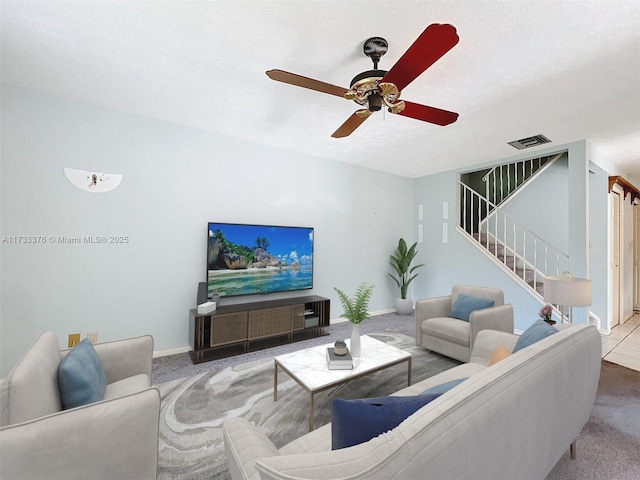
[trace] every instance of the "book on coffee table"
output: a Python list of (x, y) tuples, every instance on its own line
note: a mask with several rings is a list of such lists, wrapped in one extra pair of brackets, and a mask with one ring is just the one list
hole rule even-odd
[(327, 363), (329, 370), (348, 370), (353, 368), (353, 360), (351, 355), (348, 349), (346, 355), (336, 355), (332, 346), (327, 349)]

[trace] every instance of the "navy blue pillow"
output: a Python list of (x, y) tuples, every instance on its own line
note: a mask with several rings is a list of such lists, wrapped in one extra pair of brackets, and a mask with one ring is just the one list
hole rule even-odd
[(100, 360), (93, 346), (88, 339), (84, 339), (69, 352), (61, 362), (58, 369), (58, 383), (62, 405), (65, 410), (103, 400), (106, 388), (106, 376)]
[(450, 390), (470, 377), (465, 377), (461, 378), (442, 383), (443, 384), (436, 385), (422, 392), (421, 395), (430, 394), (443, 394)]
[(440, 393), (414, 396), (394, 396), (352, 400), (334, 399), (332, 403), (332, 450), (344, 448), (366, 442), (373, 438), (398, 426), (402, 421), (425, 405), (440, 396)]
[(468, 322), (472, 311), (493, 307), (495, 302), (489, 299), (476, 297), (464, 294), (460, 294), (456, 299), (450, 312), (449, 316), (458, 319), (463, 320)]
[(512, 353), (514, 353), (538, 341), (558, 332), (558, 330), (541, 319), (539, 319), (523, 332), (518, 339)]

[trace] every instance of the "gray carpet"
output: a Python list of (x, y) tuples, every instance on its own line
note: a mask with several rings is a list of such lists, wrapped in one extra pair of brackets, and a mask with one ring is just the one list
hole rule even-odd
[[(228, 479), (221, 426), (226, 417), (243, 417), (257, 425), (278, 448), (308, 432), (309, 396), (301, 387), (282, 372), (278, 376), (278, 401), (273, 401), (273, 357), (236, 365), (186, 378), (174, 380), (158, 385), (162, 396), (159, 448), (159, 479)], [(369, 375), (327, 391), (316, 394), (314, 419), (316, 428), (330, 422), (332, 398), (357, 398), (387, 395), (407, 386), (407, 371), (405, 363)], [(377, 332), (369, 335), (412, 354), (412, 376), (415, 383), (457, 365), (457, 361), (433, 354), (416, 345), (413, 337), (394, 332)]]
[[(162, 390), (161, 439), (159, 479), (227, 478), (223, 457), (222, 438), (216, 434), (224, 417), (247, 413), (252, 420), (264, 426), (265, 431), (279, 446), (304, 433), (307, 425), (307, 395), (284, 374), (279, 376), (279, 400), (274, 404), (272, 394), (273, 356), (313, 345), (322, 344), (349, 337), (352, 325), (345, 323), (328, 327), (328, 336), (193, 366), (189, 354), (154, 359), (153, 368), (154, 382)], [(546, 480), (640, 480), (640, 373), (603, 360), (599, 388), (591, 416), (577, 441), (577, 459), (572, 461), (566, 452)], [(377, 315), (360, 325), (362, 335), (377, 332), (398, 332), (413, 338), (414, 326), (413, 316)], [(298, 405), (290, 410), (298, 413), (289, 417), (288, 422), (298, 427), (288, 429), (288, 433), (279, 430), (279, 415), (289, 415), (289, 407), (276, 411), (274, 407), (293, 406), (297, 400)], [(395, 384), (399, 389), (406, 380), (406, 369), (397, 366)], [(316, 426), (327, 422), (322, 416), (329, 408), (317, 405)], [(241, 401), (238, 407), (235, 402), (249, 391), (263, 393)], [(359, 386), (355, 381), (351, 388), (374, 392), (370, 385)], [(433, 358), (448, 361), (445, 357), (432, 354)], [(389, 380), (383, 377), (375, 382), (384, 384)], [(414, 381), (418, 381), (415, 371), (417, 363), (414, 359)], [(386, 333), (387, 339), (392, 342), (394, 335)], [(328, 391), (326, 401), (336, 394)], [(354, 391), (341, 393), (364, 396)], [(393, 374), (393, 368), (386, 372)]]
[(561, 458), (546, 480), (636, 480), (640, 479), (640, 372), (603, 360), (597, 396), (589, 419), (577, 441), (577, 458), (572, 461), (567, 453)]

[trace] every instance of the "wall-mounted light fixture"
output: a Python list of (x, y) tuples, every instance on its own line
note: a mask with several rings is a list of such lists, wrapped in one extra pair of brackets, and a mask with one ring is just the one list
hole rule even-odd
[(83, 190), (94, 193), (104, 193), (113, 190), (121, 183), (123, 175), (121, 174), (111, 174), (94, 172), (69, 168), (64, 168), (63, 173), (72, 184)]

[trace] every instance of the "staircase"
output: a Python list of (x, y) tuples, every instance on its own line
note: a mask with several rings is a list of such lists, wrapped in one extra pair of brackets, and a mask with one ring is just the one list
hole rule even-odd
[(520, 283), (529, 293), (543, 303), (544, 276), (557, 276), (569, 268), (568, 255), (529, 229), (502, 209), (506, 203), (564, 154), (558, 155), (525, 160), (494, 167), (483, 175), (484, 192), (478, 192), (462, 180), (458, 182), (461, 205), (461, 216), (458, 230), (495, 262), (516, 281)]

